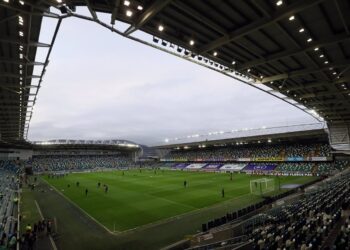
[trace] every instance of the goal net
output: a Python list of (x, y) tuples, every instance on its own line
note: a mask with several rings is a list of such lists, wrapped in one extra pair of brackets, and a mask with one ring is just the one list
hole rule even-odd
[(261, 195), (275, 190), (275, 186), (274, 179), (268, 178), (260, 178), (262, 179), (251, 180), (250, 183), (250, 190), (252, 194)]

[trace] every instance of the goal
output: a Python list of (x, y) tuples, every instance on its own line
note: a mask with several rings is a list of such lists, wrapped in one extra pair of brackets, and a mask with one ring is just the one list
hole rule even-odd
[(250, 190), (252, 194), (260, 195), (271, 192), (275, 190), (275, 186), (274, 179), (268, 178), (260, 178), (262, 179), (251, 180), (250, 183)]

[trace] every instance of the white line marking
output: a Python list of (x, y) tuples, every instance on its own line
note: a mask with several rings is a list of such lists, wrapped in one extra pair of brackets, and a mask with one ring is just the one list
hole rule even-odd
[(61, 196), (70, 203), (77, 208), (88, 217), (91, 219), (107, 231), (108, 233), (113, 234), (115, 235), (119, 233), (119, 231), (113, 232), (110, 230), (96, 219), (89, 214), (87, 212), (74, 202), (62, 193), (55, 187), (46, 181), (46, 180), (42, 178), (40, 178), (50, 186), (48, 187), (51, 187)]
[[(40, 216), (43, 221), (44, 219), (44, 217), (40, 208), (39, 205), (35, 199), (34, 201), (35, 203)], [(49, 235), (49, 239), (54, 250), (58, 250), (56, 245), (51, 235)]]

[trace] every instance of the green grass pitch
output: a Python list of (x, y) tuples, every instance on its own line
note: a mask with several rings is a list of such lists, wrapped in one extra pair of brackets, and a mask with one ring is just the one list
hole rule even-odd
[[(129, 171), (120, 171), (85, 173), (70, 174), (65, 177), (52, 179), (45, 176), (43, 178), (64, 195), (111, 231), (122, 231), (135, 228), (144, 225), (216, 204), (229, 200), (236, 199), (239, 204), (239, 197), (247, 196), (250, 197), (252, 203), (259, 198), (251, 194), (249, 186), (250, 180), (261, 178), (261, 176), (252, 176), (244, 174), (234, 174), (231, 182), (229, 174), (162, 170), (157, 170), (156, 174), (153, 170), (142, 170), (141, 173), (137, 170), (131, 170)], [(280, 184), (300, 184), (308, 182), (315, 179), (312, 177), (280, 177)], [(109, 190), (107, 194), (104, 193), (103, 184), (108, 184)], [(225, 197), (223, 198), (221, 192), (223, 187), (225, 191)], [(188, 184), (187, 188), (183, 187), (185, 179)], [(101, 188), (97, 187), (97, 182), (101, 182)], [(88, 196), (85, 195), (85, 189), (88, 189)], [(76, 182), (80, 183), (79, 187), (76, 186)], [(278, 181), (274, 180), (277, 186)]]

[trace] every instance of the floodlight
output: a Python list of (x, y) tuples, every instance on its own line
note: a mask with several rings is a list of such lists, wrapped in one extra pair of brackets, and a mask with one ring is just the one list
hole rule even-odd
[(134, 14), (133, 13), (131, 10), (127, 10), (126, 13), (127, 16), (130, 17)]
[(153, 37), (153, 42), (158, 43), (159, 41), (159, 39), (155, 37)]

